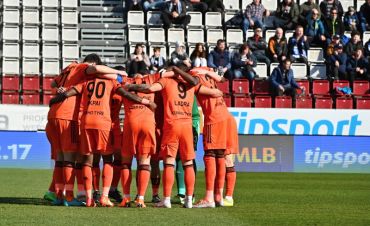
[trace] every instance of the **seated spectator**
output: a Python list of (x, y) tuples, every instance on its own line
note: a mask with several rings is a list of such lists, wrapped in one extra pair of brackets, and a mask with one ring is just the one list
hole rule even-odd
[(347, 55), (343, 50), (343, 46), (342, 44), (338, 44), (334, 46), (334, 50), (333, 54), (329, 57), (327, 62), (328, 68), (328, 75), (329, 80), (336, 80), (340, 79), (343, 80), (347, 79), (346, 73), (346, 69)]
[(203, 13), (203, 14), (207, 12), (208, 8), (207, 4), (203, 2), (202, 2), (199, 0), (185, 0), (186, 4), (189, 6), (187, 10), (188, 11), (195, 11)]
[(326, 51), (326, 55), (327, 59), (332, 55), (334, 54), (334, 47), (339, 44), (341, 44), (340, 36), (339, 35), (335, 35), (332, 39), (328, 46)]
[(160, 10), (164, 8), (166, 3), (166, 1), (164, 0), (145, 0), (143, 4), (143, 8), (145, 12), (152, 10)]
[(289, 39), (288, 46), (288, 54), (290, 58), (291, 62), (295, 62), (306, 63), (307, 65), (307, 54), (309, 47), (307, 40), (307, 38), (303, 33), (303, 27), (299, 25), (298, 25), (293, 36)]
[(249, 28), (254, 28), (258, 27), (264, 29), (263, 17), (266, 16), (266, 17), (270, 15), (269, 11), (260, 3), (260, 0), (253, 0), (252, 4), (247, 5), (244, 15), (243, 24), (243, 30), (245, 41), (247, 38), (247, 32)]
[(164, 28), (167, 29), (172, 25), (170, 24), (177, 24), (183, 26), (181, 27), (186, 27), (190, 22), (191, 18), (190, 15), (186, 15), (186, 3), (182, 0), (172, 0), (167, 2), (166, 2), (165, 6), (163, 12), (162, 10), (161, 19), (162, 19)]
[(319, 17), (319, 13), (317, 9), (313, 9), (311, 14), (307, 18), (307, 24), (305, 34), (307, 36), (307, 40), (310, 46), (315, 46), (324, 47), (326, 43), (326, 40), (324, 26), (322, 22)]
[(288, 51), (287, 45), (287, 41), (284, 35), (283, 30), (282, 28), (277, 28), (274, 36), (270, 38), (270, 39), (268, 43), (268, 55), (271, 61), (274, 62), (279, 62), (286, 59), (286, 58)]
[[(364, 21), (366, 26), (366, 29), (369, 29), (370, 27), (370, 0), (366, 0), (366, 2), (365, 3), (361, 5), (360, 10), (360, 15)], [(359, 4), (359, 2), (356, 3)]]
[(360, 34), (358, 31), (352, 31), (351, 35), (351, 39), (350, 40), (345, 46), (345, 53), (350, 56), (356, 50), (360, 48), (362, 49), (363, 48), (363, 44), (361, 39)]
[(337, 0), (324, 0), (320, 3), (321, 17), (323, 20), (327, 20), (331, 18), (331, 11), (332, 9), (336, 9), (339, 18), (342, 18), (344, 11), (341, 2)]
[(193, 68), (194, 67), (206, 67), (207, 65), (207, 52), (203, 44), (201, 43), (197, 43), (194, 50), (193, 51), (190, 56), (190, 59), (192, 63)]
[(153, 50), (153, 54), (150, 58), (151, 66), (152, 73), (158, 72), (160, 70), (165, 67), (166, 67), (167, 63), (165, 58), (162, 56), (161, 55), (161, 48), (159, 47), (154, 47)]
[(369, 39), (364, 45), (364, 55), (367, 59), (368, 58), (370, 57), (370, 37)]
[(272, 94), (275, 98), (275, 96), (279, 96), (288, 95), (292, 97), (293, 101), (293, 106), (294, 106), (296, 95), (296, 89), (301, 89), (303, 93), (305, 89), (302, 85), (301, 88), (296, 82), (294, 78), (293, 71), (291, 68), (291, 63), (290, 59), (286, 59), (280, 63), (278, 67), (277, 67), (273, 70), (269, 79), (270, 81), (270, 87), (272, 91)]
[(144, 75), (149, 73), (150, 61), (148, 55), (147, 56), (143, 50), (143, 44), (139, 44), (141, 43), (137, 44), (136, 45), (134, 51), (130, 56), (130, 60), (129, 75), (141, 74)]
[(259, 62), (263, 62), (267, 64), (268, 65), (270, 65), (270, 60), (266, 55), (267, 44), (265, 40), (262, 36), (263, 33), (262, 28), (257, 28), (254, 30), (254, 34), (252, 37), (248, 38), (247, 43), (257, 60)]
[(185, 46), (184, 43), (180, 42), (177, 42), (176, 45), (176, 49), (171, 54), (171, 64), (180, 67), (185, 66), (190, 68), (191, 66), (191, 62), (189, 57), (185, 50)]
[(224, 13), (225, 9), (225, 7), (222, 0), (202, 0), (200, 1), (206, 3), (208, 8), (208, 12), (219, 12)]
[(252, 81), (256, 75), (256, 74), (253, 68), (257, 66), (257, 60), (254, 55), (250, 50), (248, 44), (244, 44), (240, 47), (239, 52), (235, 53), (233, 58), (232, 61), (232, 67), (234, 71), (234, 78), (237, 79), (242, 78), (246, 78), (250, 81)]
[(352, 84), (354, 80), (365, 80), (369, 81), (369, 75), (367, 70), (368, 70), (369, 65), (367, 60), (363, 55), (363, 50), (361, 49), (356, 49), (356, 50), (347, 61), (347, 67), (348, 79)]
[(343, 35), (345, 30), (344, 27), (341, 17), (338, 16), (338, 12), (337, 9), (333, 8), (332, 9), (330, 18), (326, 19), (325, 22), (325, 31), (326, 35), (325, 35), (327, 39), (327, 43), (330, 43), (332, 38), (334, 35), (338, 35), (342, 38)]
[(279, 3), (278, 7), (275, 13), (276, 18), (273, 23), (274, 23), (274, 27), (281, 27), (285, 30), (290, 30), (295, 29), (296, 25), (298, 24), (299, 14), (299, 8), (298, 4), (295, 3), (294, 0), (284, 0), (280, 3)]
[(221, 39), (217, 41), (217, 46), (210, 53), (208, 57), (208, 67), (212, 68), (216, 71), (217, 70), (221, 75), (225, 75), (228, 79), (232, 79), (231, 68), (230, 52), (226, 49), (226, 41)]
[(354, 7), (350, 6), (349, 8), (348, 6), (348, 12), (345, 14), (343, 22), (344, 24), (345, 30), (354, 31), (358, 31), (362, 32), (366, 31), (366, 25), (365, 21), (361, 16), (359, 13), (357, 13)]
[(321, 18), (321, 12), (319, 7), (315, 2), (315, 0), (309, 0), (300, 5), (299, 18), (299, 23), (301, 26), (306, 27), (306, 18), (307, 18), (310, 13), (311, 15), (312, 9), (316, 9), (319, 13), (319, 18)]

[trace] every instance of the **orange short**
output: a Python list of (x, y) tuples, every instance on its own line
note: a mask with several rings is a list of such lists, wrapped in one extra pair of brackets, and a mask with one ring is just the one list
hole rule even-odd
[(227, 123), (227, 139), (225, 155), (231, 154), (235, 154), (239, 153), (239, 152), (238, 131), (237, 126), (235, 119), (231, 114), (228, 118)]
[(158, 161), (162, 160), (160, 153), (161, 148), (160, 143), (161, 145), (162, 136), (163, 132), (161, 131), (163, 130), (157, 127), (155, 131), (156, 143), (156, 148), (155, 153), (151, 155), (151, 160)]
[(228, 134), (227, 125), (227, 120), (225, 120), (212, 124), (204, 125), (203, 132), (203, 140), (204, 150), (223, 149), (225, 150), (227, 146), (227, 132)]
[(59, 119), (49, 119), (46, 128), (46, 134), (51, 145), (52, 153), (52, 157), (54, 160), (58, 152), (77, 152), (79, 147), (79, 131), (78, 122), (69, 120)]
[(117, 128), (112, 128), (111, 132), (110, 130), (110, 135), (109, 140), (108, 149), (114, 152), (119, 151), (121, 150), (122, 146), (122, 132), (120, 128), (116, 127)]
[(150, 120), (145, 121), (141, 120), (137, 120), (124, 123), (123, 136), (122, 155), (124, 157), (130, 157), (136, 155), (137, 157), (143, 155), (150, 155), (154, 154), (156, 149), (155, 126), (155, 122)]
[(195, 157), (195, 153), (193, 143), (193, 139), (192, 122), (176, 122), (173, 124), (164, 126), (163, 131), (163, 136), (161, 142), (161, 155), (164, 160), (168, 156), (172, 157), (176, 157), (178, 151), (179, 151), (181, 160), (185, 161), (189, 160), (193, 160)]
[(113, 151), (108, 149), (109, 137), (110, 131), (101, 130), (97, 129), (83, 129), (82, 127), (81, 132), (81, 150), (80, 150), (82, 155), (97, 154), (108, 155), (113, 153)]

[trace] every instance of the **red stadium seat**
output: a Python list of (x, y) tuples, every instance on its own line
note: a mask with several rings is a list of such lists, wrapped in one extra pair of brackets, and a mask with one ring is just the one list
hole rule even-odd
[(275, 99), (275, 108), (292, 108), (292, 98), (289, 96), (276, 96)]
[(333, 102), (331, 97), (323, 96), (319, 96), (315, 97), (315, 108), (322, 109), (332, 109)]
[(325, 80), (314, 80), (313, 83), (312, 94), (317, 95), (330, 95), (330, 85), (329, 81)]
[(261, 80), (257, 79), (259, 80), (253, 80), (253, 86), (252, 90), (253, 94), (260, 95), (265, 95), (269, 94), (270, 90), (269, 89), (269, 80)]
[(234, 95), (233, 100), (234, 98), (234, 107), (246, 107), (250, 108), (252, 104), (252, 101), (250, 96), (242, 95)]
[(360, 97), (355, 99), (356, 101), (356, 109), (370, 109), (370, 98), (368, 97)]
[(19, 76), (17, 75), (4, 75), (2, 78), (2, 90), (19, 91)]
[(49, 103), (50, 99), (54, 97), (54, 96), (55, 95), (50, 92), (44, 92), (43, 95), (43, 102), (42, 100), (43, 105), (49, 105)]
[(255, 104), (255, 108), (271, 108), (272, 106), (272, 100), (271, 96), (255, 96), (254, 102)]
[(235, 94), (249, 94), (249, 80), (247, 79), (234, 79), (232, 82), (232, 92)]
[(353, 84), (353, 95), (358, 96), (365, 96), (369, 95), (370, 87), (369, 82), (367, 81), (354, 81)]
[(304, 96), (306, 97), (301, 97), (296, 99), (296, 108), (312, 108), (312, 98), (308, 96)]
[[(305, 96), (308, 96), (310, 93), (310, 84), (308, 80), (298, 80), (296, 81), (299, 86), (301, 87), (301, 86), (305, 87)], [(297, 89), (297, 94), (299, 95), (303, 92), (299, 89)]]
[(217, 88), (223, 92), (223, 93), (228, 94), (230, 93), (229, 86), (229, 80), (224, 81), (226, 82), (221, 82), (217, 83)]
[(340, 96), (345, 95), (345, 94), (338, 92), (336, 92), (336, 88), (338, 87), (342, 88), (345, 87), (349, 87), (350, 85), (349, 81), (343, 80), (335, 80), (333, 83), (333, 90), (336, 96)]
[(19, 104), (19, 93), (16, 91), (3, 91), (2, 96), (2, 103), (5, 104)]
[(343, 96), (341, 97), (336, 98), (336, 109), (353, 109), (353, 99), (350, 97)]
[(22, 101), (23, 99), (22, 103), (25, 105), (39, 105), (40, 103), (40, 96), (38, 92), (27, 92), (22, 94)]
[(27, 75), (23, 76), (23, 83), (22, 87), (23, 91), (39, 91), (40, 89), (40, 80), (39, 76), (35, 75)]
[(52, 90), (51, 85), (52, 81), (54, 80), (55, 76), (44, 76), (42, 80), (42, 89), (45, 91), (50, 91)]
[(224, 95), (224, 98), (223, 96), (226, 106), (228, 107), (232, 107), (231, 100), (231, 96), (229, 95)]

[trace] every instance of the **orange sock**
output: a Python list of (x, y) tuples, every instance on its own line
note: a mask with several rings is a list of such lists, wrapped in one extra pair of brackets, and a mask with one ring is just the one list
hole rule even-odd
[(139, 165), (138, 170), (138, 195), (141, 196), (145, 196), (146, 190), (149, 182), (150, 174), (150, 166), (148, 165)]
[(74, 163), (72, 162), (65, 161), (64, 163), (63, 170), (64, 181), (66, 193), (66, 200), (71, 202), (74, 197), (73, 191), (75, 179), (74, 175), (73, 168)]
[(51, 192), (55, 192), (55, 180), (56, 172), (56, 168), (54, 167), (53, 171), (52, 180), (49, 187), (48, 191)]
[(216, 201), (220, 201), (222, 197), (223, 188), (225, 183), (226, 167), (225, 163), (225, 159), (223, 155), (222, 156), (220, 155), (221, 156), (216, 156), (216, 171), (215, 190), (215, 199)]
[(112, 182), (113, 174), (113, 167), (111, 163), (104, 163), (103, 168), (103, 178), (102, 176), (103, 182), (103, 192), (102, 192), (104, 196), (108, 196), (110, 188)]
[(208, 201), (213, 200), (213, 196), (214, 186), (216, 174), (216, 161), (214, 155), (211, 155), (215, 153), (206, 153), (210, 151), (206, 151), (204, 158), (205, 168), (206, 187), (206, 189), (207, 193), (211, 193), (212, 195), (212, 197), (207, 197)]
[(119, 181), (121, 176), (121, 170), (122, 166), (120, 162), (115, 162), (117, 161), (113, 162), (113, 177), (111, 185), (111, 188), (115, 188), (115, 190), (118, 186)]
[(195, 180), (195, 173), (193, 165), (186, 165), (188, 166), (183, 166), (184, 172), (184, 177), (186, 189), (186, 195), (189, 196), (193, 196), (194, 192)]
[(64, 184), (63, 173), (63, 162), (61, 161), (57, 161), (55, 164), (55, 188), (56, 194), (58, 199), (63, 199)]
[(228, 196), (232, 197), (233, 196), (236, 180), (236, 174), (235, 167), (233, 166), (231, 167), (227, 167), (226, 170), (226, 190), (225, 195)]
[(92, 179), (93, 187), (94, 191), (98, 191), (100, 186), (100, 176), (101, 174), (99, 164), (94, 164), (92, 170), (92, 175), (93, 181)]
[(84, 186), (86, 194), (86, 198), (88, 199), (92, 199), (92, 170), (91, 166), (84, 165), (82, 168), (82, 173), (84, 182)]
[(80, 163), (76, 163), (75, 166), (75, 174), (77, 182), (78, 193), (80, 194), (84, 192), (85, 191), (84, 186), (82, 171), (82, 164)]
[(170, 164), (164, 164), (163, 176), (163, 196), (165, 197), (169, 197), (171, 196), (172, 188), (174, 181), (174, 165)]
[(130, 189), (132, 177), (131, 168), (131, 164), (125, 164), (125, 162), (122, 166), (121, 175), (121, 182), (124, 195), (130, 195)]

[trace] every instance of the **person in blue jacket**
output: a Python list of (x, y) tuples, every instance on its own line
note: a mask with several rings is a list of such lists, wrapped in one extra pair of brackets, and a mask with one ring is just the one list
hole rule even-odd
[(226, 41), (222, 39), (221, 39), (217, 41), (217, 45), (213, 51), (211, 51), (208, 57), (208, 67), (210, 67), (219, 72), (220, 75), (224, 75), (227, 78), (232, 79), (231, 67), (231, 63), (230, 54), (226, 47)]
[(337, 80), (339, 79), (344, 80), (347, 78), (346, 71), (347, 55), (343, 50), (343, 46), (342, 44), (338, 44), (334, 46), (334, 51), (332, 55), (328, 57), (328, 76), (329, 80)]

